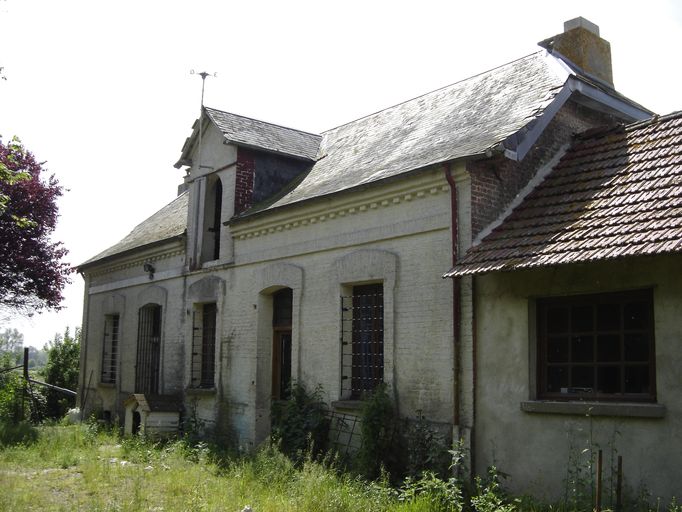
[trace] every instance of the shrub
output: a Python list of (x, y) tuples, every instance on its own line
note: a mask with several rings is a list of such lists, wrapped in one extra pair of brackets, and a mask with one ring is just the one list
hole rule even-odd
[(7, 446), (17, 445), (21, 444), (26, 445), (33, 443), (38, 439), (38, 431), (29, 423), (25, 421), (11, 422), (2, 419), (0, 422), (0, 447)]
[(293, 383), (289, 397), (286, 401), (274, 402), (272, 408), (272, 439), (279, 444), (281, 451), (297, 462), (301, 462), (304, 458), (306, 452), (310, 451), (314, 458), (327, 450), (330, 420), (322, 396), (322, 389), (319, 385), (312, 393), (308, 392), (303, 384)]

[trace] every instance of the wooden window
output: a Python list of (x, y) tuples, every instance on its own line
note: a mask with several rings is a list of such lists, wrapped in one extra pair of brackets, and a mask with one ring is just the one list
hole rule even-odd
[(118, 349), (119, 345), (119, 315), (105, 315), (104, 330), (104, 336), (102, 350), (101, 383), (112, 384), (116, 382), (117, 374)]
[(352, 292), (352, 296), (342, 298), (342, 339), (343, 349), (342, 388), (345, 394), (352, 399), (360, 399), (364, 393), (374, 390), (383, 381), (384, 373), (384, 320), (383, 283), (374, 284), (354, 286)]
[(193, 320), (192, 353), (191, 376), (191, 386), (195, 388), (213, 388), (215, 385), (215, 356), (216, 334), (217, 308), (216, 303), (195, 304)]
[(272, 364), (272, 395), (274, 400), (288, 399), (291, 383), (292, 328), (292, 307), (293, 293), (291, 288), (285, 288), (273, 294), (273, 341)]
[(653, 308), (653, 297), (651, 289), (618, 293), (539, 299), (537, 304), (538, 346), (538, 398), (553, 399), (579, 399), (656, 401), (655, 386)]

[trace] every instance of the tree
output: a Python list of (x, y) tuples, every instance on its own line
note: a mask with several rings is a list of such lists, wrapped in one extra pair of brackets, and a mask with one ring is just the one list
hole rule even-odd
[[(43, 372), (45, 382), (65, 389), (76, 390), (78, 383), (80, 355), (80, 347), (81, 329), (76, 327), (73, 338), (67, 326), (63, 336), (58, 333), (45, 349), (48, 354), (48, 360)], [(70, 397), (52, 389), (47, 389), (45, 393), (47, 400), (47, 416), (54, 418), (62, 418), (68, 410), (75, 405), (75, 397)]]
[(0, 332), (0, 355), (7, 355), (14, 363), (18, 364), (23, 356), (23, 346), (24, 338), (23, 334), (14, 328), (7, 328)]
[(54, 176), (44, 179), (43, 164), (37, 162), (32, 154), (26, 150), (20, 141), (15, 138), (6, 145), (0, 138), (0, 306), (29, 311), (36, 311), (44, 308), (59, 309), (64, 285), (69, 281), (70, 266), (62, 261), (67, 251), (60, 242), (51, 242), (50, 237), (55, 228), (58, 215), (56, 200), (64, 191)]

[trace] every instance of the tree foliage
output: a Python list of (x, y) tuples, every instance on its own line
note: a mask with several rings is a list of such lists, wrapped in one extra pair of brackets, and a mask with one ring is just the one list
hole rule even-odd
[(45, 308), (58, 309), (62, 298), (62, 289), (68, 281), (71, 267), (61, 260), (68, 253), (60, 242), (52, 242), (49, 237), (55, 229), (58, 215), (56, 200), (64, 192), (54, 176), (44, 177), (43, 164), (38, 162), (17, 138), (6, 144), (0, 138), (0, 306), (35, 311)]
[[(73, 390), (77, 389), (79, 373), (80, 349), (81, 329), (76, 327), (73, 337), (67, 327), (64, 335), (56, 334), (54, 338), (46, 348), (48, 355), (47, 363), (43, 371), (45, 382), (63, 388)], [(64, 416), (68, 410), (75, 406), (75, 397), (70, 397), (52, 389), (47, 389), (45, 393), (47, 400), (47, 417), (60, 418)]]

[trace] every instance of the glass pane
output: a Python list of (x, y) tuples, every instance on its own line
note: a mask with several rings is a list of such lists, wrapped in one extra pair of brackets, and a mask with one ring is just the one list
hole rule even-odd
[(636, 334), (632, 333), (630, 334), (626, 334), (624, 338), (625, 352), (625, 360), (635, 362), (633, 361), (647, 362), (649, 359), (649, 347), (648, 336), (642, 333)]
[(600, 366), (597, 370), (597, 376), (598, 382), (597, 391), (601, 393), (620, 393), (620, 367), (616, 366)]
[(616, 330), (620, 329), (620, 304), (599, 304), (597, 307), (597, 329), (601, 331)]
[(625, 393), (648, 393), (650, 388), (649, 383), (649, 369), (648, 365), (634, 365), (625, 367)]
[(572, 309), (571, 327), (573, 332), (593, 331), (593, 307), (588, 305), (589, 306), (573, 306)]
[(571, 387), (576, 388), (582, 388), (581, 391), (587, 392), (591, 392), (594, 387), (594, 372), (592, 366), (573, 366), (571, 374), (572, 377), (571, 382)]
[(569, 346), (567, 337), (550, 337), (548, 341), (547, 350), (547, 361), (551, 363), (558, 362), (569, 362)]
[(547, 391), (555, 393), (561, 392), (561, 388), (568, 388), (568, 374), (567, 367), (563, 366), (549, 366), (547, 369)]
[(547, 333), (561, 333), (569, 331), (569, 310), (565, 307), (549, 307), (547, 311)]
[(572, 362), (591, 362), (594, 360), (593, 343), (593, 336), (587, 335), (581, 336), (573, 336), (571, 340), (571, 344)]
[(645, 329), (649, 325), (648, 317), (649, 308), (647, 302), (635, 302), (624, 305), (624, 329)]
[(597, 337), (597, 361), (602, 362), (617, 362), (621, 360), (620, 337), (621, 336), (613, 334), (614, 335), (601, 335)]

